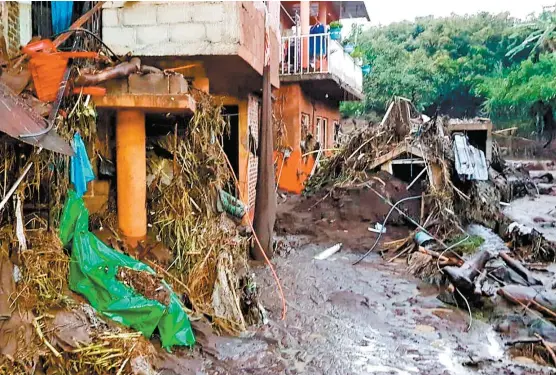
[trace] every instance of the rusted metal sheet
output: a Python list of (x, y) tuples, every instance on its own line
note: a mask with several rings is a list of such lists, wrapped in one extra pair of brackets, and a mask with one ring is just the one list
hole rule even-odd
[(67, 155), (73, 155), (73, 149), (69, 143), (56, 134), (55, 130), (51, 130), (47, 134), (35, 137), (23, 138), (19, 137), (24, 134), (31, 134), (38, 133), (48, 127), (46, 120), (38, 115), (29, 105), (16, 95), (6, 86), (0, 82), (0, 131), (5, 133), (10, 136), (23, 142), (49, 150)]
[(453, 148), (455, 159), (455, 167), (458, 174), (463, 180), (481, 180), (483, 181), (488, 180), (488, 168), (484, 152), (469, 144), (467, 136), (461, 133), (454, 133), (453, 138)]

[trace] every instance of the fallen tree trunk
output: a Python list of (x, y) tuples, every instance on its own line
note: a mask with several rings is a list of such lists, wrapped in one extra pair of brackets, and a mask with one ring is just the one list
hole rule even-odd
[(95, 73), (80, 73), (78, 77), (76, 78), (75, 83), (76, 86), (93, 86), (110, 80), (129, 76), (130, 75), (139, 71), (141, 67), (141, 63), (139, 58), (132, 58), (129, 62), (125, 62), (115, 66), (116, 67), (110, 67)]
[(470, 295), (473, 294), (475, 289), (474, 280), (481, 272), (484, 269), (487, 262), (495, 256), (487, 250), (482, 250), (464, 263), (461, 267), (446, 267), (443, 269), (451, 283), (462, 293), (466, 295)]
[(509, 256), (509, 254), (505, 252), (500, 252), (500, 256), (508, 266), (523, 278), (530, 285), (543, 285), (542, 281), (538, 279), (518, 261)]

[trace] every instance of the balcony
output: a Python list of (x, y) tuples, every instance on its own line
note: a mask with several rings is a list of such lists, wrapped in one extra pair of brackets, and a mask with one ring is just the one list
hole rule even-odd
[[(133, 55), (157, 60), (155, 65), (166, 68), (181, 66), (185, 66), (191, 63), (199, 64), (200, 68), (210, 79), (210, 92), (235, 95), (234, 90), (238, 90), (238, 81), (247, 92), (260, 90), (261, 85), (264, 59), (265, 5), (263, 1), (212, 2), (198, 1), (167, 1), (129, 2), (106, 2), (103, 11), (102, 25), (103, 39), (117, 54), (125, 54), (129, 52)], [(279, 86), (279, 79), (277, 71), (279, 59), (279, 14), (280, 6), (278, 2), (268, 2), (271, 46), (271, 60), (275, 73), (271, 79), (273, 86)]]
[[(363, 78), (361, 69), (350, 55), (344, 52), (343, 47), (336, 41), (331, 39), (329, 33), (282, 37), (281, 44), (281, 56), (279, 70), (281, 82), (301, 82), (305, 88), (339, 101), (348, 100), (363, 100), (362, 87)], [(315, 85), (317, 81), (321, 83)]]

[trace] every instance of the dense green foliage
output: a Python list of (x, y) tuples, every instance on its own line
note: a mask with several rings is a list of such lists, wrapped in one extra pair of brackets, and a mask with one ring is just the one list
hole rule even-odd
[(364, 91), (366, 98), (362, 103), (342, 103), (342, 112), (348, 115), (365, 115), (375, 120), (384, 113), (386, 105), (392, 96), (396, 95), (410, 98), (419, 109), (430, 115), (436, 112), (454, 117), (471, 117), (479, 115), (490, 115), (495, 122), (510, 119), (536, 121), (538, 127), (538, 114), (553, 109), (556, 96), (556, 56), (554, 52), (555, 20), (554, 13), (545, 13), (538, 18), (524, 23), (505, 14), (493, 15), (485, 12), (470, 16), (453, 16), (445, 18), (419, 18), (412, 22), (397, 23), (382, 27), (375, 27), (363, 32), (355, 28), (349, 38), (351, 42), (357, 39), (357, 49), (363, 52), (365, 62), (371, 64), (371, 73), (364, 79)]

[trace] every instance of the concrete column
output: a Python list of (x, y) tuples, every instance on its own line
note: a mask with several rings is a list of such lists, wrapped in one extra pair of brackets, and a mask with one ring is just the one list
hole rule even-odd
[(323, 25), (327, 25), (327, 21), (328, 3), (327, 1), (320, 1), (319, 4), (318, 12), (318, 16), (319, 22)]
[(20, 45), (24, 46), (29, 43), (32, 37), (32, 6), (31, 1), (27, 0), (23, 1), (19, 1), (19, 16), (20, 38)]
[(144, 238), (147, 233), (146, 188), (146, 146), (145, 113), (140, 110), (118, 110), (117, 115), (116, 133), (117, 169), (117, 203), (119, 228), (126, 237), (131, 246), (136, 246), (138, 241)]
[[(300, 1), (300, 32), (302, 36), (309, 35), (310, 25), (310, 1)], [(308, 41), (309, 43), (308, 37), (303, 38), (302, 47), (302, 54), (303, 58), (302, 63), (303, 68), (307, 68), (309, 64), (309, 46)]]

